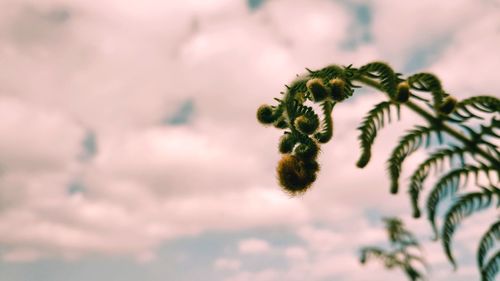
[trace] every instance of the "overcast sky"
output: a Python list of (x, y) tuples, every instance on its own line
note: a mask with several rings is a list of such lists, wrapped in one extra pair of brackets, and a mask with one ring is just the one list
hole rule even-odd
[[(421, 239), (432, 268), (430, 280), (478, 280), (475, 257), (478, 238), (492, 220), (490, 215), (466, 221), (455, 237), (453, 245), (460, 267), (455, 273), (445, 259), (440, 244), (430, 241), (431, 229), (425, 219), (413, 220), (406, 191), (391, 197), (384, 163), (402, 130), (424, 121), (404, 110), (402, 121), (394, 128), (383, 129), (375, 145), (373, 162), (363, 171), (354, 166), (359, 153), (356, 128), (366, 111), (384, 96), (366, 90), (334, 109), (335, 138), (323, 148), (319, 160), (323, 167), (314, 186), (304, 197), (290, 198), (276, 185), (275, 166), (279, 158), (277, 144), (281, 131), (260, 126), (254, 117), (258, 105), (271, 102), (297, 74), (333, 63), (358, 66), (376, 59), (388, 62), (399, 72), (431, 71), (440, 76), (447, 91), (460, 98), (482, 94), (499, 95), (500, 2), (495, 0), (381, 0), (374, 1), (352, 0), (139, 0), (0, 0), (0, 280), (5, 281), (113, 280), (300, 281), (347, 280), (351, 281), (406, 280), (401, 272), (388, 272), (377, 262), (361, 267), (357, 261), (359, 246), (381, 243), (386, 240), (381, 217), (399, 215)], [(426, 154), (420, 153), (408, 160), (402, 180)]]

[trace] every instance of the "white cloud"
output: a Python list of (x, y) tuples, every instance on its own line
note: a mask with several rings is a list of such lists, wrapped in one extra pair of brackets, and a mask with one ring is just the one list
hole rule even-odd
[(308, 253), (303, 247), (295, 246), (290, 246), (292, 247), (287, 247), (284, 251), (284, 256), (288, 259), (292, 260), (293, 261), (300, 260), (304, 260), (308, 258)]
[(241, 241), (238, 244), (238, 249), (240, 253), (245, 254), (260, 254), (269, 252), (271, 249), (271, 247), (267, 241), (260, 239), (253, 238), (249, 238)]
[[(255, 120), (255, 109), (262, 103), (269, 103), (303, 67), (317, 68), (332, 63), (357, 65), (376, 59), (400, 62), (415, 47), (425, 46), (436, 38), (457, 35), (441, 60), (433, 67), (453, 92), (494, 90), (498, 88), (495, 78), (498, 11), (471, 1), (413, 2), (397, 3), (388, 1), (373, 3), (374, 13), (372, 31), (376, 42), (353, 51), (341, 50), (351, 18), (339, 1), (267, 1), (260, 10), (251, 14), (241, 1), (215, 0), (185, 2), (149, 0), (136, 3), (113, 0), (99, 2), (43, 0), (1, 2), (0, 9), (7, 12), (0, 19), (0, 59), (5, 66), (0, 73), (0, 163), (4, 172), (0, 179), (0, 242), (8, 248), (2, 257), (6, 260), (29, 260), (48, 256), (74, 258), (90, 255), (128, 255), (144, 263), (155, 258), (155, 250), (164, 240), (212, 231), (225, 231), (282, 226), (296, 227), (305, 244), (284, 249), (283, 255), (298, 266), (284, 271), (269, 269), (255, 273), (242, 270), (233, 280), (305, 280), (311, 276), (353, 275), (353, 281), (384, 273), (380, 267), (360, 268), (353, 254), (360, 244), (375, 243), (385, 239), (385, 234), (362, 219), (366, 208), (379, 209), (380, 215), (408, 213), (409, 202), (404, 188), (398, 197), (388, 195), (385, 159), (402, 128), (421, 121), (403, 111), (403, 120), (395, 128), (381, 130), (374, 149), (373, 163), (363, 171), (354, 168), (358, 154), (355, 128), (365, 113), (381, 96), (363, 95), (335, 109), (335, 139), (323, 148), (320, 158), (322, 170), (313, 189), (301, 198), (288, 198), (277, 186), (273, 169), (279, 157), (276, 149), (279, 131), (259, 126)], [(161, 121), (185, 99), (192, 99), (196, 110), (193, 123), (179, 127), (162, 126)], [(78, 161), (85, 129), (96, 131), (98, 154), (84, 164)], [(251, 240), (242, 253), (264, 253), (276, 248), (263, 240)], [(67, 195), (67, 185), (76, 178), (85, 186), (82, 194)], [(412, 156), (405, 167), (409, 173), (421, 154)], [(484, 66), (469, 74), (470, 60)], [(226, 260), (226, 267), (237, 269), (236, 262)], [(316, 222), (326, 224), (324, 228), (311, 225)]]
[[(478, 1), (470, 0), (446, 1), (441, 1), (437, 2), (428, 0), (422, 1), (378, 1), (373, 7), (374, 13), (372, 30), (374, 39), (383, 56), (388, 58), (391, 62), (396, 63), (398, 67), (401, 67), (403, 62), (412, 52), (423, 48), (432, 49), (438, 41), (447, 40), (463, 27), (479, 19), (490, 9), (495, 9), (495, 4), (489, 1), (483, 1), (478, 6)], [(425, 19), (421, 17), (425, 14)]]
[(237, 270), (240, 268), (241, 264), (240, 260), (236, 259), (221, 258), (217, 258), (219, 259), (215, 260), (214, 265), (213, 265), (216, 270)]

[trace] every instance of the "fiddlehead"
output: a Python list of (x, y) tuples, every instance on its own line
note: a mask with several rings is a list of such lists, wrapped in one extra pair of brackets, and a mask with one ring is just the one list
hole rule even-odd
[[(391, 109), (395, 108), (399, 116), (399, 107), (405, 107), (422, 117), (429, 124), (417, 126), (400, 138), (398, 144), (393, 150), (387, 162), (387, 168), (391, 182), (391, 192), (397, 194), (403, 161), (424, 144), (426, 148), (432, 145), (431, 138), (435, 136), (442, 147), (420, 164), (410, 178), (409, 193), (412, 204), (414, 217), (420, 217), (419, 200), (423, 185), (432, 168), (439, 168), (446, 161), (450, 161), (451, 171), (438, 179), (427, 200), (428, 218), (437, 237), (442, 237), (445, 251), (452, 261), (450, 241), (456, 226), (462, 218), (491, 205), (486, 203), (498, 190), (498, 175), (500, 175), (500, 153), (495, 141), (500, 137), (500, 100), (492, 96), (476, 96), (459, 101), (444, 90), (441, 81), (432, 73), (418, 73), (405, 78), (383, 62), (372, 62), (360, 67), (330, 65), (318, 70), (306, 69), (307, 73), (296, 78), (286, 89), (276, 106), (261, 106), (257, 112), (257, 119), (262, 123), (286, 130), (279, 143), (279, 152), (284, 154), (277, 167), (279, 183), (287, 193), (294, 195), (306, 192), (316, 179), (319, 166), (317, 159), (321, 144), (328, 143), (333, 137), (333, 120), (332, 115), (334, 107), (352, 96), (359, 83), (373, 88), (383, 93), (388, 98), (370, 110), (359, 126), (361, 154), (357, 162), (358, 167), (365, 167), (371, 158), (372, 148), (378, 132), (386, 123), (385, 118), (392, 118)], [(487, 175), (491, 187), (478, 193), (466, 193), (449, 207), (441, 235), (437, 231), (435, 216), (439, 204), (448, 194), (455, 194), (471, 174), (476, 177), (476, 185), (480, 186), (477, 180), (479, 174)], [(498, 271), (498, 263), (492, 263), (491, 260), (480, 269), (484, 280), (492, 280)], [(307, 102), (316, 103), (321, 108), (318, 115)], [(491, 122), (488, 124), (466, 124), (471, 119), (480, 122)], [(480, 251), (484, 251), (489, 243), (485, 242), (480, 246)], [(370, 254), (377, 255), (378, 251), (366, 251), (365, 257)], [(496, 172), (497, 181), (489, 177)]]

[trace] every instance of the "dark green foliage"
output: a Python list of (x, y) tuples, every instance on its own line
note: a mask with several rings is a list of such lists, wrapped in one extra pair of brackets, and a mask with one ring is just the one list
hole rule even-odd
[(477, 254), (477, 258), (478, 266), (481, 270), (485, 268), (484, 263), (487, 257), (488, 252), (494, 247), (495, 243), (495, 242), (500, 243), (500, 219), (499, 221), (493, 224), (489, 229), (483, 236), (479, 244), (479, 248)]
[(495, 281), (495, 277), (499, 271), (500, 269), (500, 252), (497, 252), (490, 260), (486, 266), (481, 270), (481, 277), (482, 281)]
[(496, 113), (500, 112), (500, 100), (494, 97), (490, 96), (473, 96), (475, 97), (468, 98), (458, 102), (454, 112), (449, 116), (448, 120), (456, 122), (462, 122), (471, 118), (483, 119), (482, 117), (474, 113), (474, 110), (485, 113)]
[(367, 76), (369, 78), (376, 79), (380, 80), (380, 84), (384, 90), (388, 93), (391, 98), (395, 98), (396, 94), (396, 89), (398, 82), (398, 80), (393, 70), (386, 63), (380, 62), (373, 62), (362, 66), (358, 71), (363, 75)]
[[(493, 96), (476, 96), (459, 101), (445, 92), (439, 79), (431, 73), (418, 73), (405, 78), (382, 62), (373, 62), (360, 67), (331, 65), (318, 70), (307, 69), (306, 75), (299, 76), (289, 85), (276, 106), (260, 107), (256, 115), (260, 122), (284, 129), (287, 136), (280, 140), (279, 151), (284, 155), (277, 168), (279, 182), (288, 193), (294, 195), (304, 193), (315, 181), (319, 166), (317, 161), (320, 145), (329, 142), (333, 137), (333, 122), (332, 113), (334, 106), (352, 96), (359, 83), (369, 86), (385, 94), (386, 100), (375, 105), (364, 118), (358, 128), (361, 154), (357, 162), (358, 167), (365, 167), (370, 161), (373, 146), (379, 130), (392, 120), (392, 109), (396, 109), (398, 119), (401, 105), (421, 116), (428, 124), (414, 127), (399, 139), (387, 162), (387, 169), (391, 182), (390, 193), (398, 193), (403, 163), (412, 154), (423, 146), (427, 148), (433, 145), (432, 139), (436, 138), (440, 146), (421, 163), (410, 177), (408, 191), (412, 205), (414, 217), (420, 217), (419, 200), (426, 180), (434, 168), (437, 179), (426, 202), (427, 216), (437, 238), (441, 240), (446, 254), (452, 262), (451, 241), (456, 228), (463, 218), (469, 216), (482, 209), (493, 207), (492, 198), (498, 196), (500, 172), (500, 152), (497, 145), (500, 137), (500, 100)], [(491, 235), (489, 231), (481, 242), (478, 250), (479, 270), (484, 280), (493, 280), (498, 272), (498, 253), (492, 253)], [(385, 260), (388, 265), (402, 267), (411, 279), (419, 275), (396, 261), (397, 257), (374, 247), (366, 249), (363, 255), (364, 259), (374, 255)], [(436, 223), (436, 210), (445, 197), (458, 194), (460, 199), (453, 202), (447, 210), (441, 232)], [(458, 192), (473, 174), (476, 187), (481, 187), (479, 175), (488, 177), (490, 187), (476, 191)], [(320, 105), (321, 120), (311, 107), (308, 102)], [(443, 167), (449, 167), (449, 171), (442, 176)], [(493, 257), (486, 261), (487, 254)], [(391, 241), (398, 240), (394, 236)]]
[(389, 123), (391, 120), (391, 107), (395, 107), (399, 110), (399, 106), (389, 101), (384, 101), (374, 106), (374, 108), (365, 116), (361, 125), (358, 129), (361, 133), (358, 139), (360, 140), (362, 153), (356, 165), (361, 168), (365, 167), (368, 163), (371, 157), (371, 148), (377, 135), (378, 130), (384, 126), (385, 122), (385, 116), (387, 113), (387, 118)]
[(390, 190), (393, 194), (398, 192), (399, 184), (399, 177), (402, 169), (402, 165), (405, 159), (411, 154), (420, 148), (424, 141), (427, 148), (430, 144), (432, 133), (436, 129), (422, 126), (417, 126), (412, 130), (410, 131), (400, 139), (398, 145), (394, 149), (388, 161), (388, 169), (390, 177), (391, 183), (391, 188)]
[[(427, 267), (426, 263), (420, 252), (420, 247), (418, 242), (412, 233), (405, 229), (402, 221), (396, 218), (385, 218), (386, 229), (391, 247), (392, 248), (387, 250), (377, 247), (368, 246), (361, 248), (360, 261), (363, 265), (369, 260), (374, 258), (382, 261), (385, 267), (390, 270), (396, 268), (403, 270), (408, 278), (413, 281), (420, 280), (424, 280), (424, 275), (414, 266), (417, 264), (426, 269)], [(409, 250), (413, 247), (413, 253), (416, 250), (419, 254), (414, 254)]]
[(445, 216), (442, 235), (443, 246), (447, 257), (452, 264), (456, 267), (456, 264), (451, 251), (451, 239), (459, 223), (465, 218), (476, 212), (484, 209), (492, 205), (494, 197), (497, 197), (497, 200), (500, 204), (500, 190), (496, 187), (492, 187), (488, 188), (483, 188), (481, 192), (475, 192), (466, 194), (460, 197), (458, 201), (450, 208)]
[(316, 134), (314, 136), (318, 142), (323, 143), (327, 143), (333, 136), (333, 122), (331, 114), (335, 103), (334, 103), (330, 101), (324, 101), (321, 105), (322, 110), (324, 118), (323, 117), (321, 131)]
[(432, 94), (433, 100), (433, 104), (435, 108), (439, 108), (441, 106), (443, 98), (448, 95), (444, 93), (442, 88), (440, 80), (434, 75), (429, 73), (418, 73), (408, 77), (408, 82), (411, 88), (419, 91), (428, 92)]
[(431, 223), (436, 239), (438, 238), (438, 231), (436, 223), (436, 217), (435, 217), (439, 203), (448, 196), (456, 194), (459, 188), (467, 184), (468, 179), (472, 174), (477, 182), (479, 173), (483, 173), (489, 177), (489, 173), (493, 171), (492, 167), (484, 166), (478, 166), (466, 165), (462, 167), (452, 170), (439, 179), (439, 181), (434, 186), (427, 199), (427, 209), (428, 219)]
[(447, 148), (441, 149), (436, 152), (432, 153), (425, 161), (421, 163), (412, 175), (410, 180), (409, 193), (410, 194), (413, 211), (413, 216), (416, 218), (420, 217), (420, 210), (418, 206), (418, 201), (420, 192), (423, 188), (423, 184), (425, 180), (429, 174), (432, 168), (438, 169), (443, 166), (445, 161), (448, 160), (450, 166), (453, 166), (453, 162), (457, 157), (461, 162), (463, 166), (465, 163), (465, 154), (468, 153), (467, 148), (454, 146), (451, 146), (451, 148)]

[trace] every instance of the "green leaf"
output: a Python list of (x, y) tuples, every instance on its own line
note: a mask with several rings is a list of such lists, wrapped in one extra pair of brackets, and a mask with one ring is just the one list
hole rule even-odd
[(451, 240), (457, 227), (463, 219), (477, 212), (487, 208), (491, 205), (494, 197), (498, 197), (500, 200), (500, 189), (491, 186), (491, 189), (483, 188), (482, 192), (469, 193), (462, 196), (460, 198), (448, 211), (445, 217), (442, 233), (442, 243), (447, 257), (452, 264), (456, 267), (456, 263), (452, 254), (451, 245)]
[(451, 146), (450, 148), (444, 148), (437, 151), (433, 153), (422, 163), (418, 167), (412, 175), (410, 179), (409, 192), (411, 200), (413, 211), (413, 217), (420, 217), (420, 210), (418, 204), (419, 196), (423, 186), (425, 180), (429, 174), (432, 168), (437, 168), (442, 165), (444, 161), (449, 160), (450, 164), (452, 163), (454, 159), (458, 157), (463, 165), (465, 165), (465, 154), (468, 153), (468, 148), (466, 147)]
[(357, 128), (360, 132), (359, 138), (362, 153), (356, 165), (361, 168), (365, 167), (368, 163), (371, 157), (371, 148), (377, 135), (379, 129), (381, 129), (385, 124), (385, 116), (387, 113), (388, 122), (392, 121), (391, 120), (391, 107), (397, 107), (399, 110), (399, 106), (389, 101), (383, 101), (374, 106), (368, 113), (364, 118), (362, 124)]
[(500, 269), (500, 251), (495, 254), (481, 271), (481, 281), (495, 281), (495, 278), (498, 273)]
[(448, 196), (456, 194), (456, 193), (460, 187), (466, 185), (468, 179), (471, 174), (474, 175), (476, 182), (480, 172), (488, 176), (490, 172), (494, 170), (492, 167), (484, 166), (477, 166), (468, 165), (452, 170), (442, 177), (439, 180), (434, 186), (427, 199), (427, 209), (428, 219), (430, 222), (437, 240), (439, 234), (437, 228), (435, 216), (439, 205), (442, 200)]
[(431, 92), (433, 99), (433, 103), (436, 109), (442, 104), (443, 98), (447, 96), (442, 89), (441, 83), (439, 79), (434, 75), (430, 73), (418, 73), (408, 77), (408, 82), (411, 88), (415, 89), (419, 91)]
[(465, 121), (471, 118), (483, 119), (482, 117), (474, 113), (474, 110), (485, 113), (500, 113), (500, 100), (495, 97), (491, 96), (475, 96), (470, 98), (465, 99), (459, 102), (456, 107), (454, 112), (449, 116), (448, 120), (451, 121), (460, 123)]
[(391, 193), (396, 194), (399, 188), (399, 178), (401, 173), (402, 167), (403, 162), (408, 156), (414, 152), (419, 149), (424, 141), (427, 147), (430, 142), (432, 133), (435, 129), (429, 127), (417, 126), (401, 138), (397, 146), (393, 150), (389, 159), (387, 162), (391, 183)]
[(382, 87), (389, 95), (393, 100), (396, 95), (396, 91), (398, 80), (396, 75), (390, 66), (385, 63), (381, 62), (372, 62), (361, 67), (359, 70), (360, 73), (370, 78), (375, 79), (379, 79)]
[(500, 220), (499, 220), (491, 226), (488, 230), (482, 237), (480, 241), (478, 250), (477, 254), (477, 258), (478, 266), (480, 269), (484, 269), (484, 263), (487, 255), (490, 250), (494, 247), (495, 243), (500, 241)]

